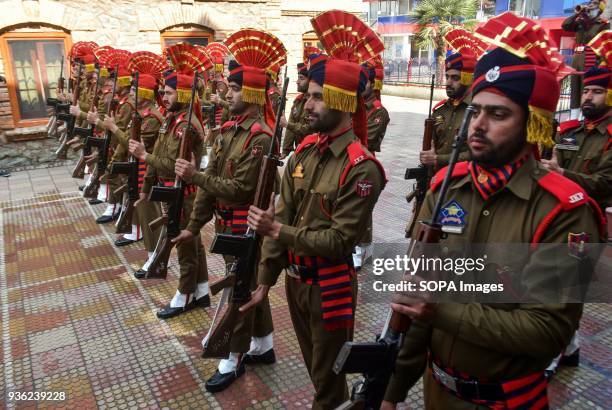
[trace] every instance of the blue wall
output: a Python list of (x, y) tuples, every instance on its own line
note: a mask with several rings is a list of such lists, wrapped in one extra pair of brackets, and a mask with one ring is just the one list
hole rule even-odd
[[(547, 18), (568, 16), (572, 14), (575, 5), (581, 4), (586, 0), (541, 0), (540, 18)], [(496, 15), (500, 14), (508, 10), (510, 0), (496, 0)]]

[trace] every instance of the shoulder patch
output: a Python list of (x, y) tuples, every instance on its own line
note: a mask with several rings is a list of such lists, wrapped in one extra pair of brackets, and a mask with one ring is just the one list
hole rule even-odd
[[(430, 190), (435, 192), (442, 183), (447, 172), (448, 166), (445, 166), (436, 173), (432, 178), (430, 184)], [(469, 174), (469, 161), (463, 161), (455, 164), (452, 174), (452, 178), (458, 178)]]
[(570, 130), (577, 128), (581, 125), (580, 121), (576, 119), (572, 120), (571, 120), (560, 123), (559, 126), (558, 130), (560, 134), (566, 133)]
[(272, 133), (263, 128), (261, 124), (256, 122), (251, 126), (249, 134), (242, 148), (242, 151), (246, 150), (248, 147), (250, 143), (253, 138), (254, 137), (261, 134), (264, 134), (270, 137), (274, 136), (273, 135)]
[(373, 155), (366, 151), (363, 145), (358, 141), (354, 141), (347, 146), (347, 152), (349, 161), (341, 176), (339, 180), (339, 186), (342, 186), (345, 182), (347, 177), (350, 170), (359, 164), (367, 160), (370, 160), (374, 162), (378, 168), (384, 180), (384, 185), (388, 181), (386, 175), (384, 168), (380, 162)]
[(432, 112), (439, 108), (440, 107), (445, 104), (448, 99), (444, 99), (439, 102), (432, 108)]
[(318, 134), (311, 134), (307, 136), (306, 136), (298, 146), (295, 151), (296, 156), (299, 152), (300, 152), (307, 147), (312, 145), (316, 143), (318, 139)]
[(563, 210), (567, 211), (582, 205), (588, 202), (588, 196), (584, 190), (579, 185), (565, 177), (555, 172), (549, 172), (537, 181), (540, 187), (541, 187), (555, 197), (560, 203)]

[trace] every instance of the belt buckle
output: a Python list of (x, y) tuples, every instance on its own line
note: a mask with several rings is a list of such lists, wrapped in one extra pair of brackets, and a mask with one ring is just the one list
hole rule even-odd
[(290, 264), (287, 269), (288, 269), (289, 275), (295, 279), (300, 279), (299, 270), (296, 266), (297, 265)]
[(440, 383), (454, 392), (457, 393), (457, 385), (456, 381), (454, 377), (448, 374), (441, 369), (434, 363), (432, 363), (432, 368), (433, 372)]

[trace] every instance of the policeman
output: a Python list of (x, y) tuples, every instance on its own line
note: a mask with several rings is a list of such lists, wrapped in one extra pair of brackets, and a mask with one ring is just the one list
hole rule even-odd
[[(369, 152), (380, 152), (380, 147), (386, 132), (387, 126), (390, 120), (388, 112), (382, 104), (380, 96), (380, 91), (382, 88), (382, 78), (383, 72), (382, 65), (382, 61), (379, 55), (372, 63), (363, 64), (368, 76), (368, 80), (363, 95), (365, 102), (368, 141), (367, 144)], [(367, 224), (367, 229), (364, 237), (360, 239), (359, 245), (355, 247), (353, 255), (354, 268), (358, 269), (372, 257), (372, 220), (370, 219)]]
[[(129, 152), (141, 161), (147, 164), (146, 172), (140, 195), (141, 202), (146, 202), (153, 185), (173, 185), (175, 180), (174, 169), (182, 138), (189, 126), (188, 121), (190, 90), (194, 75), (189, 73), (185, 67), (185, 72), (171, 72), (166, 74), (163, 101), (167, 113), (154, 146), (153, 153), (149, 154), (144, 143), (131, 140), (129, 142)], [(199, 234), (192, 238), (178, 244), (177, 249), (180, 272), (178, 288), (170, 303), (157, 312), (157, 317), (163, 319), (171, 318), (197, 307), (210, 307), (207, 270), (203, 260), (204, 251)], [(191, 127), (194, 134), (191, 151), (195, 164), (200, 162), (202, 154), (204, 132), (201, 124), (195, 115), (191, 118)], [(196, 186), (189, 184), (185, 187), (181, 224), (183, 228), (187, 225), (187, 218), (191, 213), (196, 191)], [(179, 62), (175, 62), (174, 66), (182, 66)]]
[[(259, 285), (250, 302), (241, 309), (245, 311), (265, 298), (284, 268), (288, 268), (285, 283), (288, 303), (292, 321), (305, 363), (315, 389), (313, 408), (333, 409), (347, 399), (348, 394), (345, 376), (333, 373), (332, 366), (338, 352), (345, 342), (352, 339), (357, 283), (351, 255), (353, 248), (364, 233), (363, 221), (369, 218), (386, 180), (382, 167), (362, 143), (367, 141), (366, 125), (358, 121), (353, 125), (352, 114), (356, 113), (367, 79), (360, 65), (338, 58), (320, 56), (311, 61), (309, 75), (308, 99), (305, 105), (312, 131), (318, 132), (306, 137), (288, 161), (284, 174), (277, 208), (271, 200), (269, 208), (264, 210), (251, 206), (247, 223), (260, 234), (265, 236), (259, 268)], [(335, 30), (343, 30), (333, 22), (353, 20), (352, 27), (368, 30), (367, 26), (346, 12), (334, 10), (319, 15), (312, 21), (327, 51), (339, 51), (333, 42)], [(372, 50), (373, 55), (363, 57), (372, 58), (383, 49), (383, 45), (375, 34), (371, 33), (368, 44), (361, 50)], [(323, 37), (322, 32), (330, 30), (331, 35)], [(343, 57), (349, 58), (348, 51), (344, 48)]]
[[(608, 55), (607, 62), (599, 66), (594, 66), (584, 74), (581, 108), (584, 120), (572, 120), (561, 123), (555, 147), (555, 154), (551, 160), (542, 160), (545, 167), (550, 170), (558, 173), (580, 185), (587, 193), (597, 201), (603, 210), (612, 205), (612, 145), (611, 140), (612, 120), (610, 113), (612, 102), (612, 76), (609, 68), (612, 63), (612, 55)], [(612, 31), (608, 30), (600, 33), (590, 46), (597, 52), (612, 42)]]
[[(260, 114), (270, 95), (267, 91), (270, 84), (266, 77), (266, 63), (273, 59), (274, 55), (266, 55), (252, 61), (253, 54), (239, 50), (234, 52), (235, 61), (230, 61), (229, 90), (226, 95), (234, 121), (227, 122), (222, 126), (220, 134), (214, 142), (209, 159), (209, 165), (203, 173), (197, 173), (195, 167), (186, 161), (177, 160), (175, 173), (199, 187), (190, 223), (175, 240), (180, 241), (190, 238), (199, 233), (202, 226), (215, 216), (215, 232), (220, 233), (243, 234), (247, 232), (246, 213), (255, 196), (263, 155), (269, 151), (273, 135)], [(245, 372), (245, 364), (252, 363), (272, 364), (276, 361), (273, 346), (273, 326), (269, 303), (266, 299), (261, 305), (241, 318), (234, 330), (231, 340), (229, 357), (220, 361), (218, 369), (206, 383), (205, 388), (211, 392), (220, 392), (228, 387)], [(262, 44), (277, 42), (269, 39), (270, 34), (251, 29), (237, 32), (226, 40), (231, 50), (234, 42), (239, 43), (242, 39), (257, 36)], [(228, 255), (223, 256), (229, 267), (235, 259)], [(252, 289), (256, 286), (257, 277), (253, 274)], [(284, 49), (279, 49), (278, 53), (285, 53)]]
[[(484, 51), (481, 43), (465, 30), (455, 29), (446, 34), (445, 40), (455, 52), (447, 56), (445, 65), (446, 91), (448, 98), (438, 103), (433, 109), (432, 116), (435, 120), (432, 149), (428, 151), (422, 151), (419, 156), (421, 164), (432, 167), (435, 172), (448, 164), (454, 138), (459, 128), (468, 103), (465, 99), (467, 91), (472, 83), (475, 64), (478, 56)], [(462, 147), (459, 159), (463, 161), (469, 158), (467, 147)]]
[[(531, 250), (514, 268), (527, 292), (525, 297), (538, 297), (553, 289), (561, 289), (565, 283), (572, 283), (578, 268), (593, 259), (584, 244), (599, 241), (603, 233), (597, 206), (578, 185), (558, 174), (549, 172), (531, 155), (538, 143), (551, 144), (553, 114), (560, 94), (556, 73), (562, 66), (562, 57), (549, 48), (544, 30), (531, 20), (504, 13), (486, 23), (476, 31), (498, 46), (482, 57), (476, 66), (472, 100), (476, 112), (469, 126), (468, 143), (472, 161), (457, 163), (439, 220), (445, 230), (451, 233), (442, 242), (446, 248), (455, 245), (464, 248), (466, 244), (531, 244)], [(392, 309), (413, 319), (396, 362), (382, 408), (392, 408), (405, 399), (407, 391), (423, 376), (426, 408), (454, 409), (475, 408), (547, 408), (545, 367), (566, 345), (577, 327), (583, 307), (577, 303), (525, 303), (517, 300), (513, 303), (430, 303), (426, 300), (404, 292), (394, 297)], [(418, 219), (426, 221), (430, 218), (446, 169), (442, 169), (434, 178)], [(499, 282), (507, 266), (488, 265), (482, 274)], [(558, 244), (559, 252), (553, 256), (540, 243)]]
[(308, 88), (308, 70), (305, 63), (300, 63), (297, 65), (298, 75), (296, 82), (298, 94), (295, 98), (290, 112), (289, 121), (285, 121), (284, 115), (281, 120), (281, 125), (286, 128), (283, 142), (281, 159), (286, 158), (301, 142), (304, 137), (309, 134), (309, 126), (306, 113), (304, 107), (306, 101), (305, 94)]

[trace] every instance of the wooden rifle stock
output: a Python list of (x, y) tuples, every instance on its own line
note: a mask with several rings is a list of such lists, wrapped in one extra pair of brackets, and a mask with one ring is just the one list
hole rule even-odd
[[(237, 321), (240, 316), (239, 307), (251, 300), (251, 292), (250, 288), (251, 280), (257, 260), (257, 255), (259, 247), (259, 237), (249, 229), (245, 235), (216, 234), (210, 252), (235, 256), (236, 260), (225, 278), (214, 284), (215, 291), (232, 287), (232, 295), (227, 308), (217, 323), (216, 319), (220, 309), (218, 308), (204, 343), (203, 358), (225, 358), (229, 354), (232, 335)], [(276, 155), (275, 145), (282, 132), (280, 121), (285, 104), (289, 79), (285, 72), (283, 91), (276, 114), (276, 123), (270, 146), (269, 152), (264, 156), (260, 170), (253, 204), (261, 209), (268, 209), (278, 166), (282, 164)]]
[(166, 215), (162, 215), (149, 223), (149, 227), (152, 231), (156, 231), (159, 228), (167, 224), (168, 222), (168, 218)]

